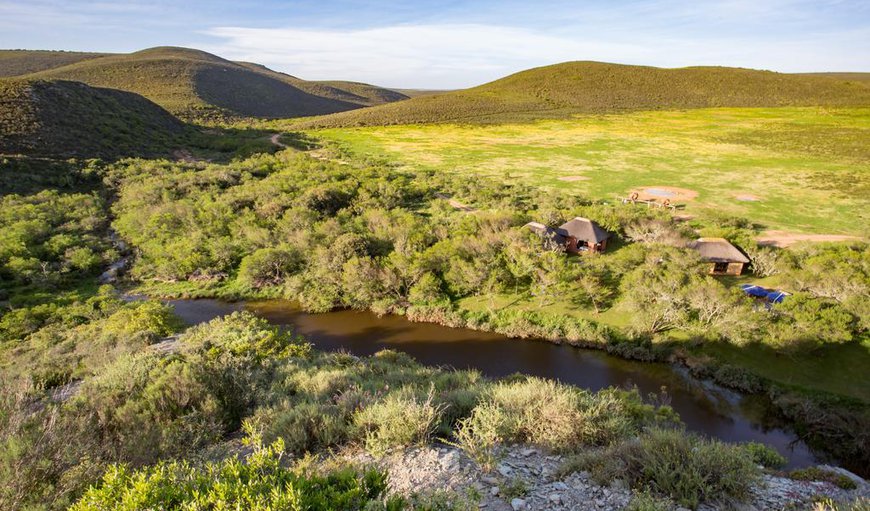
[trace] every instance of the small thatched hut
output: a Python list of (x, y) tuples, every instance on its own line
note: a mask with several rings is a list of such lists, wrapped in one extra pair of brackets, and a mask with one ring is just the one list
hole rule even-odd
[(731, 275), (736, 276), (742, 274), (744, 267), (751, 261), (739, 249), (723, 238), (700, 238), (697, 240), (689, 243), (687, 247), (697, 250), (700, 254), (702, 259), (710, 263), (709, 273), (712, 275)]
[(590, 219), (576, 217), (557, 228), (553, 228), (537, 222), (529, 222), (526, 227), (546, 239), (562, 247), (569, 253), (597, 253), (605, 251), (607, 245), (607, 241), (612, 235)]

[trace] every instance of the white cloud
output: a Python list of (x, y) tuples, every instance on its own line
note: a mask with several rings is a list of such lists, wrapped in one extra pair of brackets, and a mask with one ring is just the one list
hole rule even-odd
[[(392, 86), (428, 88), (458, 88), (479, 84), (531, 67), (572, 60), (591, 60), (672, 67), (695, 65), (723, 65), (771, 69), (788, 72), (869, 68), (870, 30), (846, 31), (830, 34), (810, 34), (797, 40), (784, 40), (782, 36), (768, 38), (763, 34), (748, 38), (718, 38), (713, 34), (703, 39), (619, 31), (600, 27), (578, 27), (576, 31), (554, 33), (526, 28), (479, 24), (420, 24), (350, 30), (289, 28), (273, 29), (237, 27), (215, 27), (204, 33), (221, 41), (201, 47), (230, 59), (253, 61), (308, 79), (348, 79)], [(860, 56), (857, 68), (855, 54)]]
[(206, 45), (205, 49), (231, 59), (254, 61), (308, 79), (350, 79), (393, 86), (457, 88), (478, 84), (527, 68), (551, 63), (588, 58), (594, 55), (632, 55), (637, 58), (647, 56), (647, 50), (635, 45), (618, 43), (584, 42), (519, 28), (470, 24), (445, 24), (441, 25), (408, 25), (347, 31), (292, 29), (264, 29), (233, 27), (214, 28), (205, 33), (225, 40), (217, 45)]

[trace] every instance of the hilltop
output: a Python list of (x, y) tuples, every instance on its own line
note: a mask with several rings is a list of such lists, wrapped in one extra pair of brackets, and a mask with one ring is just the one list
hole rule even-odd
[(70, 52), (66, 51), (22, 50), (0, 50), (0, 77), (8, 77), (19, 76), (73, 64), (78, 62), (108, 55), (103, 53)]
[(22, 154), (45, 157), (98, 157), (109, 158), (121, 155), (151, 155), (168, 153), (175, 138), (185, 132), (184, 124), (160, 107), (136, 94), (116, 90), (95, 88), (78, 82), (12, 79), (2, 79), (0, 83), (0, 154)]
[(431, 96), (416, 97), (403, 102), (309, 120), (300, 121), (296, 126), (305, 128), (450, 122), (494, 122), (549, 118), (562, 118), (577, 114), (604, 113), (647, 110), (665, 110), (712, 107), (764, 107), (829, 105), (833, 106), (870, 105), (870, 89), (865, 82), (844, 80), (825, 76), (794, 75), (738, 68), (712, 67), (697, 67), (670, 69), (591, 62), (570, 62), (524, 71), (474, 88)]
[(180, 117), (190, 120), (227, 119), (247, 117), (294, 117), (318, 115), (340, 112), (407, 98), (399, 93), (369, 85), (343, 82), (310, 82), (274, 71), (256, 64), (233, 62), (199, 50), (171, 47), (159, 47), (128, 54), (107, 55), (88, 59), (26, 75), (27, 78), (73, 80), (97, 87), (106, 87), (140, 94)]

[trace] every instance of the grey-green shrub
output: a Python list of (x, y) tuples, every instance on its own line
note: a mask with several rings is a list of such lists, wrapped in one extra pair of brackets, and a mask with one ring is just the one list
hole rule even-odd
[(596, 480), (605, 484), (618, 477), (628, 479), (633, 488), (648, 488), (658, 494), (668, 496), (680, 505), (695, 508), (702, 502), (740, 500), (746, 499), (752, 486), (759, 481), (760, 471), (746, 449), (676, 430), (662, 429), (652, 429), (639, 437), (593, 453), (586, 453), (567, 462), (571, 469), (581, 469), (590, 471)]
[(436, 429), (444, 407), (435, 404), (431, 390), (427, 397), (422, 397), (413, 388), (407, 387), (390, 394), (382, 400), (357, 412), (354, 417), (354, 423), (363, 433), (366, 449), (376, 455), (381, 454), (393, 448), (424, 444), (430, 440)]

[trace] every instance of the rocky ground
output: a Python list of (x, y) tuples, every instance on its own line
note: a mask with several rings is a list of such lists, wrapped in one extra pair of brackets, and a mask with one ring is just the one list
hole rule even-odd
[[(379, 465), (389, 471), (392, 491), (406, 495), (447, 493), (461, 496), (471, 506), (487, 511), (550, 510), (586, 510), (605, 511), (626, 509), (633, 496), (623, 480), (615, 480), (608, 486), (601, 486), (592, 481), (588, 474), (581, 472), (562, 477), (556, 475), (563, 459), (556, 455), (549, 455), (531, 447), (516, 446), (509, 449), (506, 456), (492, 473), (485, 473), (459, 449), (443, 446), (429, 446), (409, 449), (376, 459), (363, 452), (346, 453), (341, 456), (354, 463)], [(736, 504), (724, 504), (701, 506), (703, 510), (734, 509), (745, 511), (810, 509), (813, 499), (828, 498), (842, 502), (870, 497), (870, 484), (854, 475), (859, 484), (856, 490), (846, 491), (826, 482), (804, 482), (765, 474), (763, 485), (753, 490), (751, 502)]]

